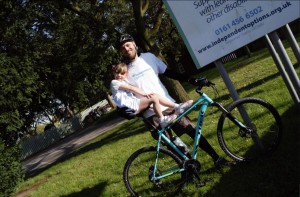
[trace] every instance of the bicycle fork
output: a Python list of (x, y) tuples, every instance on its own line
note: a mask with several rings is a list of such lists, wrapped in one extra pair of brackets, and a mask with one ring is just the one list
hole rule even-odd
[[(256, 145), (263, 151), (265, 150), (265, 148), (258, 135), (253, 124), (252, 123), (251, 119), (243, 106), (238, 107), (238, 109), (243, 119), (246, 123), (246, 125), (245, 125), (242, 123), (235, 117), (225, 108), (218, 103), (216, 102), (215, 101), (212, 105), (217, 107), (222, 111), (225, 116), (229, 118), (232, 122), (240, 128), (240, 130), (239, 135), (242, 137), (247, 137), (247, 134), (249, 134), (253, 140)], [(250, 126), (247, 126), (248, 125)]]

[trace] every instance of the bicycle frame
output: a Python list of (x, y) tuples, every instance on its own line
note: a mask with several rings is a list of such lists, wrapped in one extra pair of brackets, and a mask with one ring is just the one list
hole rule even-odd
[(184, 168), (176, 170), (158, 177), (155, 176), (157, 168), (157, 165), (159, 157), (159, 152), (161, 144), (161, 140), (163, 140), (179, 154), (182, 159), (186, 160), (190, 159), (185, 155), (184, 155), (182, 151), (164, 134), (165, 131), (170, 128), (178, 121), (184, 116), (188, 114), (199, 105), (201, 104), (199, 111), (196, 129), (195, 132), (194, 144), (192, 154), (192, 159), (196, 159), (197, 152), (199, 140), (201, 136), (202, 128), (205, 112), (208, 106), (213, 104), (215, 102), (204, 93), (199, 94), (201, 95), (199, 99), (191, 106), (184, 112), (177, 117), (171, 124), (164, 128), (160, 130), (158, 130), (158, 136), (156, 156), (152, 178), (154, 181), (179, 172), (185, 171), (185, 169)]
[(156, 150), (156, 156), (153, 173), (152, 180), (153, 181), (155, 181), (176, 173), (180, 172), (185, 171), (184, 167), (176, 170), (172, 171), (173, 169), (167, 169), (171, 171), (171, 172), (168, 173), (161, 176), (157, 176), (155, 175), (157, 170), (157, 165), (159, 157), (159, 153), (161, 144), (161, 140), (162, 140), (174, 150), (178, 153), (183, 160), (189, 160), (189, 158), (185, 155), (183, 153), (164, 133), (167, 129), (169, 129), (177, 122), (183, 117), (190, 113), (193, 109), (194, 110), (199, 104), (200, 106), (198, 114), (198, 118), (195, 131), (195, 135), (192, 153), (191, 159), (196, 159), (197, 155), (197, 151), (199, 147), (199, 142), (202, 132), (202, 128), (206, 111), (208, 106), (216, 106), (223, 113), (233, 122), (243, 130), (247, 130), (247, 127), (230, 114), (224, 107), (217, 102), (215, 102), (208, 96), (204, 93), (199, 91), (196, 91), (199, 93), (200, 97), (197, 101), (194, 102), (192, 106), (191, 106), (185, 111), (176, 118), (171, 124), (164, 128), (160, 130), (158, 130), (158, 138)]
[(201, 97), (189, 107), (186, 111), (181, 114), (169, 125), (165, 128), (160, 130), (158, 130), (159, 138), (157, 145), (159, 148), (161, 140), (162, 139), (176, 151), (184, 160), (188, 160), (187, 156), (184, 155), (180, 149), (178, 149), (174, 143), (164, 135), (164, 131), (170, 128), (183, 117), (190, 113), (193, 110), (199, 105), (201, 104), (199, 111), (197, 123), (195, 133), (194, 144), (192, 154), (192, 159), (196, 159), (197, 152), (199, 140), (201, 136), (202, 131), (202, 127), (204, 120), (206, 110), (208, 106), (213, 104), (214, 102), (213, 100), (208, 97), (205, 93), (202, 93)]

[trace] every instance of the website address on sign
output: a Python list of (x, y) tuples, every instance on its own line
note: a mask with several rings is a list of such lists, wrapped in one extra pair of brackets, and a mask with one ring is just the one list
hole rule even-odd
[(228, 34), (222, 37), (220, 37), (216, 40), (211, 42), (212, 43), (208, 45), (197, 51), (199, 52), (197, 53), (201, 53), (206, 51), (223, 42), (225, 42), (230, 38), (248, 29), (253, 27), (264, 20), (272, 16), (273, 15), (280, 13), (286, 8), (291, 6), (292, 4), (292, 3), (288, 1), (281, 7), (279, 7), (273, 10), (269, 13), (265, 14), (264, 15), (260, 17), (256, 17), (255, 19), (239, 28), (236, 28), (235, 30)]

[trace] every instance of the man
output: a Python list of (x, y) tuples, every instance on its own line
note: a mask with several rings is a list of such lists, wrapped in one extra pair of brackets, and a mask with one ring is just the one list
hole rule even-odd
[[(174, 100), (169, 94), (165, 87), (160, 80), (158, 75), (162, 74), (168, 77), (178, 80), (183, 81), (187, 81), (188, 78), (184, 77), (177, 73), (173, 72), (167, 68), (166, 64), (154, 55), (151, 53), (138, 53), (136, 44), (133, 38), (129, 34), (125, 34), (120, 37), (117, 44), (117, 47), (120, 51), (124, 60), (128, 65), (128, 76), (127, 76), (129, 83), (141, 89), (146, 93), (156, 93), (168, 99), (174, 103)], [(228, 161), (224, 158), (219, 156), (211, 146), (205, 138), (202, 135), (198, 146), (201, 148), (211, 156), (216, 166), (219, 167), (226, 165), (230, 165), (234, 163)], [(193, 140), (195, 135), (195, 126), (190, 122), (188, 118), (183, 117), (180, 121), (172, 126), (172, 129), (178, 137), (185, 133), (189, 135)], [(159, 126), (156, 116), (151, 108), (150, 108), (143, 113), (143, 117), (151, 124), (155, 126)], [(165, 107), (161, 106), (162, 111), (167, 114), (171, 112)], [(155, 139), (155, 133), (151, 133)]]

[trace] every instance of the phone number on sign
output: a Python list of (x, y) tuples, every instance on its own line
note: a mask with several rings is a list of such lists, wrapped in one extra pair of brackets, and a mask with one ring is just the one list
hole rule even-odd
[(244, 22), (245, 19), (243, 18), (249, 19), (258, 14), (262, 12), (263, 10), (261, 6), (260, 6), (256, 7), (257, 8), (250, 10), (252, 11), (246, 11), (245, 15), (243, 16), (241, 16), (231, 21), (231, 24), (229, 23), (226, 24), (221, 27), (219, 27), (219, 28), (215, 30), (215, 34), (218, 35), (219, 35), (225, 32), (231, 28), (232, 26), (236, 26), (243, 22)]

